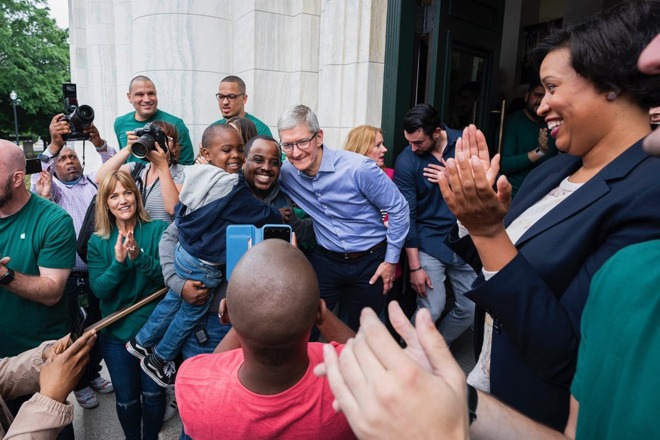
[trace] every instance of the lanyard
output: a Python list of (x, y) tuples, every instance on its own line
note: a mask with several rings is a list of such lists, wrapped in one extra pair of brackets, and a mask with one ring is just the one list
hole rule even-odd
[(143, 202), (143, 204), (146, 208), (147, 200), (148, 198), (151, 193), (159, 181), (159, 177), (157, 177), (155, 181), (149, 186), (149, 190), (147, 191), (146, 179), (148, 171), (150, 170), (146, 169), (144, 173), (144, 181), (141, 190)]

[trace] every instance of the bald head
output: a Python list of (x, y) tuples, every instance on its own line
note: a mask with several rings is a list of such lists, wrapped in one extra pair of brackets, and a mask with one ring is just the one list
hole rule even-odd
[(29, 192), (25, 186), (24, 180), (26, 167), (26, 160), (23, 152), (17, 145), (5, 140), (0, 140), (0, 219), (13, 214), (22, 208), (29, 199)]
[(309, 333), (316, 319), (320, 301), (318, 282), (314, 270), (302, 252), (287, 242), (277, 239), (270, 239), (262, 242), (248, 250), (233, 271), (228, 287), (226, 301), (227, 309), (231, 322), (245, 344), (253, 343), (266, 346), (278, 346), (309, 339)]
[(6, 140), (0, 140), (0, 165), (2, 168), (2, 174), (6, 176), (16, 171), (21, 171), (25, 172), (26, 166), (26, 159), (22, 150), (15, 144)]

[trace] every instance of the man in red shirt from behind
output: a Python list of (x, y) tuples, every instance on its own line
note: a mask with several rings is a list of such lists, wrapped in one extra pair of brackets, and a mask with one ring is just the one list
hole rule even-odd
[(253, 439), (266, 438), (289, 439), (355, 439), (343, 414), (335, 412), (332, 407), (333, 397), (326, 378), (315, 378), (312, 368), (323, 360), (323, 343), (308, 343), (312, 325), (317, 324), (326, 341), (331, 341), (339, 353), (343, 346), (336, 343), (345, 341), (355, 333), (325, 309), (325, 303), (320, 299), (317, 277), (307, 258), (295, 247), (282, 240), (270, 239), (252, 247), (243, 257), (232, 273), (225, 298), (220, 305), (221, 320), (226, 323), (231, 322), (233, 327), (213, 354), (202, 355), (189, 359), (181, 366), (176, 379), (176, 396), (185, 433), (196, 440), (213, 439)]

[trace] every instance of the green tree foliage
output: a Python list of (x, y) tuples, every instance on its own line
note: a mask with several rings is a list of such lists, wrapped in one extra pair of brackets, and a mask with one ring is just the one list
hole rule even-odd
[(15, 90), (21, 100), (21, 105), (17, 108), (19, 124), (19, 132), (21, 136), (30, 135), (48, 138), (48, 126), (53, 115), (63, 112), (63, 101), (61, 84), (69, 79), (69, 56), (68, 31), (58, 27), (53, 19), (49, 17), (49, 11), (46, 0), (0, 0), (0, 136), (13, 138), (14, 128), (13, 110), (9, 96), (11, 90)]

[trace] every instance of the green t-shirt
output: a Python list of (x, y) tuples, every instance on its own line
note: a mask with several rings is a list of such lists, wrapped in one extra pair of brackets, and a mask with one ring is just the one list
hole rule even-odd
[[(245, 117), (254, 123), (256, 127), (258, 135), (264, 135), (272, 137), (272, 133), (267, 125), (257, 118), (250, 114), (246, 113)], [(210, 125), (226, 124), (226, 118), (223, 118)]]
[[(185, 165), (190, 165), (194, 163), (194, 150), (188, 129), (183, 120), (159, 109), (150, 119), (143, 121), (137, 121), (135, 118), (135, 112), (130, 112), (122, 116), (117, 117), (114, 124), (114, 129), (120, 150), (127, 145), (127, 139), (126, 132), (141, 128), (148, 123), (160, 120), (167, 122), (175, 126), (179, 135), (178, 141), (180, 146), (179, 163)], [(127, 162), (146, 162), (139, 159), (131, 154)]]
[(576, 373), (571, 388), (571, 393), (579, 403), (579, 409), (576, 439), (645, 439), (658, 438), (658, 422), (660, 415), (657, 393), (660, 389), (660, 325), (658, 319), (660, 315), (660, 271), (657, 266), (660, 259), (660, 239), (629, 246), (619, 251), (601, 267), (592, 280), (590, 292), (583, 313), (581, 323), (581, 336)]
[[(128, 257), (124, 263), (119, 263), (115, 258), (114, 246), (117, 240), (118, 229), (114, 226), (109, 239), (103, 239), (96, 234), (90, 239), (88, 247), (88, 266), (91, 290), (99, 299), (101, 314), (105, 317), (124, 307), (132, 305), (163, 287), (164, 283), (159, 257), (159, 245), (162, 235), (168, 224), (160, 220), (143, 223), (138, 223), (134, 230), (135, 241), (141, 252), (133, 262)], [(137, 310), (103, 330), (103, 334), (109, 334), (121, 341), (126, 342), (133, 338), (147, 321), (159, 301), (156, 300)]]
[[(60, 207), (54, 203), (31, 193), (29, 201), (20, 211), (6, 218), (0, 218), (0, 257), (9, 256), (11, 260), (8, 266), (16, 272), (28, 275), (39, 275), (39, 267), (54, 269), (69, 269), (74, 266), (76, 253), (76, 235), (71, 217)], [(43, 341), (63, 337), (69, 330), (69, 315), (65, 296), (55, 306), (48, 306), (25, 299), (0, 286), (0, 310), (2, 314), (0, 321), (0, 357), (14, 356), (37, 346)]]

